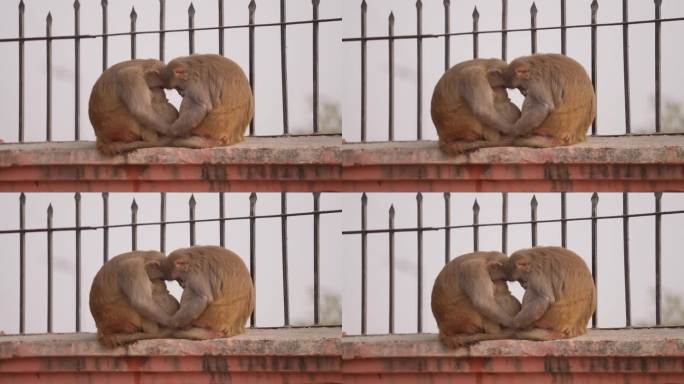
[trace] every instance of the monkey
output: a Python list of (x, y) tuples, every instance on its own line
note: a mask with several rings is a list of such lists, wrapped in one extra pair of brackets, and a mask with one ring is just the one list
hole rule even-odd
[(440, 341), (448, 348), (456, 348), (474, 343), (478, 341), (508, 338), (513, 335), (513, 318), (521, 308), (520, 302), (510, 293), (505, 278), (503, 267), (508, 258), (500, 252), (475, 252), (458, 256), (445, 265), (434, 282), (431, 299), (432, 312), (438, 324)]
[(517, 329), (515, 338), (542, 341), (575, 337), (586, 333), (587, 323), (596, 309), (596, 288), (590, 270), (582, 259), (575, 253), (562, 247), (534, 247), (517, 251), (510, 256), (503, 266), (507, 281), (518, 281), (525, 290), (521, 309), (513, 319), (513, 327)]
[(498, 59), (476, 59), (462, 62), (452, 67), (444, 73), (434, 88), (431, 103), (431, 116), (439, 137), (439, 149), (447, 155), (455, 155), (479, 148), (511, 145), (512, 137), (506, 136), (521, 115), (517, 106), (511, 102), (508, 96), (503, 76), (508, 64)]
[(243, 333), (245, 323), (255, 308), (255, 296), (254, 287), (249, 272), (241, 258), (230, 250), (216, 246), (194, 246), (175, 250), (164, 259), (160, 259), (154, 267), (166, 280), (175, 280), (184, 288), (181, 298), (179, 310), (170, 318), (170, 327), (178, 329), (172, 332), (171, 337), (201, 340), (234, 336)]
[(586, 132), (596, 116), (596, 97), (590, 78), (581, 64), (569, 57), (559, 54), (535, 54), (514, 59), (503, 72), (507, 88), (517, 88), (525, 96), (520, 117), (510, 129), (510, 134), (516, 137), (513, 146), (548, 147), (571, 145), (584, 141), (586, 137)]
[(169, 145), (195, 148), (202, 148), (231, 145), (243, 140), (245, 130), (254, 115), (254, 102), (252, 92), (246, 76), (237, 63), (220, 55), (210, 54), (197, 54), (189, 56), (175, 58), (167, 64), (162, 72), (166, 88), (175, 88), (182, 97), (178, 119), (170, 126), (171, 136), (178, 136)]
[(171, 316), (179, 309), (179, 303), (168, 291), (162, 276), (155, 267), (150, 269), (149, 265), (158, 265), (165, 256), (158, 251), (133, 251), (116, 256), (105, 262), (93, 279), (89, 299), (90, 310), (96, 324), (98, 340), (105, 346), (112, 347), (144, 339), (162, 338), (168, 336), (168, 331), (161, 327), (166, 327), (170, 324)]
[(98, 150), (105, 155), (113, 155), (142, 148), (165, 146), (167, 139), (159, 135), (168, 135), (171, 124), (178, 118), (178, 112), (174, 106), (169, 103), (165, 95), (160, 74), (165, 65), (161, 61), (152, 59), (140, 60), (141, 59), (121, 62), (110, 67), (103, 72), (93, 86), (90, 96), (88, 114), (96, 135), (96, 145)]

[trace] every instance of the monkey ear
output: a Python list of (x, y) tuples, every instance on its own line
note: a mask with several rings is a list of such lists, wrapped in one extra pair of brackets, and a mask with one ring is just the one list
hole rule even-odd
[(487, 79), (490, 84), (490, 86), (495, 87), (500, 87), (505, 85), (505, 82), (504, 75), (501, 69), (492, 69), (486, 72)]
[(492, 279), (497, 279), (501, 278), (505, 276), (503, 263), (499, 261), (488, 261), (487, 264), (487, 269)]
[(516, 269), (526, 272), (529, 272), (531, 268), (530, 262), (528, 260), (524, 260), (523, 259), (515, 261)]
[(149, 70), (144, 72), (144, 78), (149, 88), (157, 87), (161, 87), (165, 84), (161, 76), (161, 74), (159, 70)]
[(150, 261), (145, 264), (145, 269), (147, 274), (150, 279), (160, 279), (164, 277), (164, 274), (161, 268), (161, 263), (157, 260), (153, 260), (155, 261)]
[(188, 261), (180, 259), (176, 259), (174, 263), (176, 269), (182, 271), (187, 271), (188, 269), (189, 264)]

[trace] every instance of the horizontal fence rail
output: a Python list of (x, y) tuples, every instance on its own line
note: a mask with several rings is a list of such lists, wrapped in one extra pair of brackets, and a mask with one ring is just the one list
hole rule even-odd
[[(444, 265), (457, 255), (452, 254), (451, 230), (472, 228), (472, 251), (478, 251), (481, 237), (478, 229), (485, 227), (500, 227), (502, 237), (501, 252), (508, 253), (508, 233), (511, 226), (529, 225), (532, 247), (537, 245), (538, 225), (546, 223), (561, 223), (561, 246), (565, 247), (567, 243), (567, 222), (585, 222), (591, 224), (591, 261), (590, 266), (594, 280), (598, 281), (597, 275), (598, 271), (598, 222), (618, 219), (622, 221), (622, 227), (624, 258), (624, 277), (625, 327), (632, 327), (632, 318), (629, 252), (630, 219), (637, 218), (654, 217), (655, 251), (655, 326), (662, 326), (662, 289), (661, 285), (662, 231), (662, 217), (668, 215), (684, 215), (684, 210), (669, 210), (665, 211), (661, 210), (662, 192), (653, 193), (654, 211), (644, 213), (629, 213), (629, 196), (626, 192), (622, 196), (622, 215), (598, 215), (599, 197), (597, 193), (593, 193), (589, 200), (591, 216), (567, 218), (566, 213), (566, 195), (561, 193), (561, 217), (557, 219), (538, 219), (538, 201), (534, 194), (530, 200), (530, 220), (508, 221), (508, 193), (503, 193), (501, 201), (501, 222), (480, 223), (480, 205), (475, 198), (472, 205), (472, 224), (451, 225), (451, 215), (452, 193), (443, 193), (444, 226), (423, 226), (423, 193), (416, 193), (416, 225), (408, 227), (396, 227), (395, 218), (400, 208), (391, 203), (387, 212), (388, 226), (383, 228), (368, 228), (368, 196), (364, 192), (360, 197), (360, 229), (345, 230), (341, 233), (347, 237), (360, 236), (361, 272), (361, 320), (360, 331), (362, 335), (367, 334), (368, 266), (368, 237), (372, 235), (386, 235), (388, 240), (387, 249), (389, 283), (388, 300), (388, 333), (395, 333), (395, 276), (396, 254), (395, 234), (400, 233), (415, 233), (417, 246), (416, 255), (416, 288), (417, 296), (416, 307), (417, 319), (416, 332), (423, 332), (423, 304), (422, 299), (424, 291), (423, 276), (424, 256), (423, 233), (430, 231), (444, 231), (445, 236), (444, 249)], [(593, 328), (597, 327), (597, 316), (595, 311), (591, 324)], [(377, 257), (384, 257), (375, 248), (372, 253)], [(401, 207), (405, 212), (411, 207)]]
[[(74, 210), (75, 226), (54, 226), (54, 217), (57, 213), (51, 202), (46, 209), (46, 226), (39, 228), (26, 228), (26, 194), (20, 193), (18, 202), (19, 228), (0, 231), (0, 235), (19, 235), (19, 333), (25, 333), (27, 299), (26, 292), (26, 285), (28, 281), (26, 267), (26, 234), (45, 233), (47, 241), (47, 332), (53, 332), (54, 300), (54, 282), (53, 277), (54, 233), (59, 232), (73, 232), (75, 248), (75, 319), (74, 331), (81, 331), (82, 310), (81, 295), (82, 288), (81, 267), (83, 262), (82, 251), (82, 235), (84, 231), (102, 230), (103, 264), (110, 258), (109, 243), (110, 229), (123, 228), (130, 228), (131, 244), (131, 252), (138, 249), (138, 228), (146, 226), (159, 226), (160, 245), (159, 250), (166, 253), (167, 225), (187, 224), (189, 233), (189, 246), (196, 245), (196, 224), (201, 223), (217, 223), (220, 231), (218, 246), (226, 247), (226, 221), (249, 221), (249, 249), (248, 262), (255, 287), (259, 285), (256, 268), (257, 252), (257, 235), (256, 224), (257, 220), (280, 219), (281, 230), (280, 237), (282, 253), (281, 261), (283, 289), (283, 326), (292, 326), (290, 319), (290, 276), (288, 252), (288, 219), (295, 217), (312, 217), (313, 251), (313, 323), (304, 326), (331, 325), (321, 322), (320, 271), (321, 215), (341, 214), (342, 210), (338, 209), (320, 210), (321, 192), (312, 193), (312, 210), (293, 212), (288, 211), (287, 204), (288, 193), (280, 193), (280, 212), (271, 214), (255, 214), (258, 201), (256, 193), (251, 193), (248, 198), (249, 216), (226, 216), (227, 206), (225, 193), (218, 193), (217, 217), (208, 219), (196, 219), (196, 211), (198, 203), (193, 193), (188, 200), (188, 220), (167, 220), (167, 193), (160, 193), (160, 221), (138, 222), (139, 206), (134, 197), (130, 205), (130, 222), (125, 224), (109, 224), (110, 214), (110, 194), (106, 192), (101, 194), (102, 209), (101, 213), (102, 225), (92, 226), (82, 225), (82, 194), (77, 192), (73, 196), (75, 206)], [(250, 320), (250, 327), (256, 327), (256, 310)], [(269, 233), (262, 236), (273, 239), (277, 234)], [(262, 284), (271, 285), (268, 280)]]
[[(388, 35), (367, 36), (367, 18), (368, 8), (366, 0), (361, 0), (360, 7), (361, 32), (359, 36), (342, 38), (345, 43), (360, 43), (361, 61), (359, 66), (361, 74), (360, 87), (360, 132), (359, 141), (365, 142), (367, 137), (368, 105), (367, 92), (368, 82), (367, 63), (369, 42), (387, 42), (389, 51), (389, 63), (387, 68), (389, 87), (387, 95), (388, 103), (388, 126), (387, 141), (393, 141), (395, 136), (394, 128), (396, 95), (395, 96), (394, 42), (398, 40), (416, 40), (416, 116), (416, 140), (420, 140), (424, 137), (422, 124), (423, 118), (423, 70), (424, 54), (422, 44), (424, 39), (444, 38), (444, 71), (450, 67), (451, 43), (450, 37), (459, 36), (472, 36), (473, 58), (479, 58), (479, 36), (489, 34), (501, 34), (501, 60), (507, 60), (508, 38), (509, 33), (530, 32), (530, 53), (537, 53), (537, 31), (559, 30), (561, 35), (560, 53), (566, 54), (567, 42), (567, 29), (590, 29), (591, 62), (589, 70), (594, 88), (597, 93), (597, 64), (598, 60), (597, 43), (597, 28), (602, 27), (622, 27), (625, 134), (631, 134), (630, 74), (629, 57), (629, 26), (647, 24), (653, 25), (655, 33), (654, 42), (654, 83), (655, 133), (661, 133), (662, 98), (661, 79), (661, 23), (684, 21), (684, 17), (661, 18), (661, 8), (662, 0), (649, 1), (654, 7), (654, 18), (643, 20), (628, 20), (628, 0), (622, 0), (622, 20), (618, 22), (597, 22), (600, 1), (593, 0), (586, 11), (592, 19), (589, 24), (566, 25), (566, 0), (558, 0), (560, 5), (560, 26), (537, 27), (538, 10), (534, 1), (530, 8), (530, 28), (508, 28), (508, 0), (501, 0), (501, 29), (479, 30), (480, 14), (476, 5), (472, 12), (472, 27), (470, 31), (451, 32), (452, 5), (450, 0), (443, 0), (444, 33), (422, 33), (423, 17), (423, 0), (415, 1), (416, 13), (416, 33), (399, 35), (394, 33), (395, 25), (399, 22), (391, 10), (387, 19)], [(591, 134), (598, 135), (598, 116), (592, 123)], [(411, 97), (407, 94), (400, 97)]]
[[(280, 1), (280, 20), (266, 23), (256, 23), (257, 2), (253, 0), (248, 4), (248, 24), (224, 25), (225, 0), (217, 0), (218, 25), (206, 27), (194, 27), (195, 9), (194, 4), (190, 2), (187, 11), (188, 28), (166, 29), (166, 0), (159, 0), (159, 28), (150, 30), (137, 30), (138, 14), (133, 6), (129, 15), (130, 27), (128, 32), (109, 32), (108, 0), (101, 0), (102, 34), (80, 34), (80, 0), (74, 0), (73, 5), (74, 25), (73, 34), (59, 35), (52, 35), (53, 16), (49, 11), (45, 20), (46, 31), (45, 36), (24, 36), (26, 6), (22, 0), (18, 4), (19, 25), (17, 37), (8, 37), (0, 38), (0, 43), (16, 43), (18, 47), (18, 76), (19, 80), (18, 91), (19, 106), (18, 115), (18, 142), (25, 142), (25, 92), (26, 88), (25, 69), (27, 64), (25, 58), (25, 42), (44, 42), (46, 47), (46, 87), (47, 91), (46, 106), (47, 114), (45, 131), (45, 141), (51, 141), (53, 137), (52, 126), (52, 83), (53, 67), (52, 42), (58, 40), (74, 40), (74, 140), (79, 140), (81, 136), (80, 119), (82, 99), (80, 94), (81, 74), (81, 55), (80, 44), (83, 39), (102, 39), (102, 71), (108, 67), (108, 37), (130, 36), (130, 58), (134, 59), (141, 56), (137, 49), (137, 37), (141, 35), (157, 35), (159, 39), (159, 60), (165, 60), (165, 42), (167, 33), (187, 33), (189, 45), (188, 55), (195, 53), (195, 31), (217, 31), (219, 38), (217, 53), (224, 55), (226, 44), (224, 31), (234, 29), (248, 29), (249, 64), (247, 69), (250, 85), (254, 94), (256, 75), (256, 59), (255, 55), (256, 45), (255, 28), (280, 27), (280, 62), (282, 102), (283, 135), (289, 135), (288, 95), (290, 91), (287, 81), (288, 64), (287, 57), (287, 26), (312, 25), (312, 45), (313, 83), (311, 91), (313, 101), (311, 134), (319, 134), (319, 85), (318, 76), (320, 63), (319, 58), (319, 24), (342, 22), (342, 18), (318, 18), (320, 0), (311, 0), (312, 18), (307, 20), (286, 20), (286, 1)], [(249, 126), (249, 135), (256, 135), (254, 118)], [(37, 108), (36, 104), (32, 102), (32, 108)]]

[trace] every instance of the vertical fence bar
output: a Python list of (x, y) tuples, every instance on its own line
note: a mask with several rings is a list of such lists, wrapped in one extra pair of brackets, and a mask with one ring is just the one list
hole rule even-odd
[(657, 192), (654, 194), (655, 200), (655, 274), (656, 282), (655, 280), (656, 294), (656, 325), (662, 325), (662, 300), (661, 277), (661, 220), (662, 216), (661, 211), (661, 206), (662, 192)]
[(101, 0), (102, 20), (102, 71), (105, 71), (107, 69), (108, 61), (108, 35), (107, 37), (108, 31), (108, 0)]
[(445, 32), (444, 41), (444, 71), (446, 72), (450, 67), (450, 34), (449, 36), (450, 30), (450, 0), (443, 0), (444, 12), (444, 34)]
[(389, 49), (388, 56), (388, 64), (389, 68), (388, 73), (388, 80), (389, 88), (388, 92), (389, 96), (388, 115), (388, 141), (394, 141), (394, 59), (394, 24), (395, 19), (392, 11), (388, 18), (388, 37), (389, 35), (388, 44)]
[[(592, 83), (595, 93), (597, 93), (597, 25), (597, 13), (599, 5), (597, 0), (593, 0), (591, 4), (591, 61)], [(596, 117), (592, 123), (591, 131), (592, 135), (597, 135), (597, 122), (598, 118)]]
[(196, 201), (193, 193), (189, 200), (189, 229), (190, 245), (193, 246), (196, 244), (196, 224), (195, 219), (196, 205)]
[(130, 56), (132, 60), (136, 58), (137, 46), (136, 41), (137, 43), (137, 37), (136, 33), (137, 27), (137, 13), (133, 6), (130, 15), (130, 33), (131, 31), (130, 40), (130, 48), (131, 52)]
[(290, 326), (289, 315), (289, 288), (288, 257), (288, 236), (287, 211), (287, 193), (281, 191), (281, 244), (282, 266), (283, 299), (284, 321), (285, 326)]
[(318, 118), (319, 114), (319, 38), (319, 26), (318, 17), (320, 0), (312, 0), (313, 14), (312, 22), (313, 66), (313, 98), (313, 132), (318, 134), (319, 130)]
[(450, 199), (451, 195), (449, 192), (444, 192), (444, 208), (445, 242), (445, 252), (444, 259), (445, 265), (450, 261), (451, 245), (450, 239), (451, 231), (450, 227), (451, 223), (450, 217), (451, 217)]
[(52, 38), (51, 40), (52, 32), (52, 17), (49, 11), (46, 20), (46, 92), (46, 141), (52, 141)]
[(188, 11), (188, 26), (189, 32), (188, 30), (189, 46), (189, 53), (192, 54), (195, 52), (195, 39), (194, 22), (195, 10), (194, 5), (191, 1)]
[(661, 6), (662, 0), (654, 0), (655, 10), (655, 25), (654, 23), (655, 31), (655, 116), (656, 132), (661, 132), (661, 20), (660, 22), (661, 14)]
[[(594, 192), (591, 198), (591, 217), (592, 215), (591, 224), (591, 246), (592, 254), (591, 259), (592, 275), (595, 283), (598, 288), (597, 252), (597, 207), (599, 199), (598, 193)], [(597, 316), (598, 308), (592, 316), (592, 328), (596, 328), (597, 322)]]
[(134, 197), (130, 208), (131, 210), (131, 248), (133, 251), (137, 250), (137, 220), (138, 206), (136, 201)]
[(418, 192), (416, 196), (417, 204), (417, 278), (417, 332), (422, 333), (422, 311), (423, 305), (422, 301), (423, 283), (423, 205), (423, 198), (422, 193)]
[(166, 193), (161, 191), (160, 196), (160, 251), (165, 254), (166, 234)]
[(314, 245), (313, 253), (314, 259), (314, 324), (319, 325), (320, 292), (320, 212), (320, 192), (313, 192), (313, 211), (314, 209), (313, 219), (314, 229), (313, 227)]
[(80, 332), (81, 328), (81, 250), (81, 195), (78, 191), (74, 196), (75, 204), (75, 256), (76, 260), (75, 265), (76, 272), (75, 270), (76, 287), (75, 292), (76, 296), (75, 305), (75, 318), (76, 332)]
[[(24, 24), (25, 6), (23, 0), (21, 0), (18, 6), (18, 34), (20, 39), (18, 43), (19, 66), (18, 93), (19, 100), (18, 103), (18, 142), (24, 142), (24, 118), (25, 114), (24, 110), (25, 88), (25, 70), (24, 66), (25, 58), (25, 51), (24, 46), (25, 42), (22, 40), (24, 36)], [(23, 330), (19, 332), (23, 333)]]
[(219, 50), (219, 55), (224, 55), (224, 43), (225, 33), (224, 24), (224, 0), (218, 0), (218, 22), (219, 28), (218, 32)]
[(285, 23), (287, 19), (286, 14), (286, 0), (280, 0), (280, 43), (281, 65), (281, 81), (282, 103), (283, 132), (286, 136), (289, 132), (288, 93), (287, 66), (287, 27)]
[[(250, 272), (253, 283), (256, 288), (256, 217), (256, 210), (257, 194), (253, 192), (249, 195), (250, 212), (250, 217), (249, 221), (250, 231), (250, 240), (249, 244), (250, 252)], [(255, 308), (250, 318), (250, 326), (254, 327), (256, 323), (256, 308)]]
[(26, 233), (24, 232), (25, 228), (25, 219), (26, 197), (24, 193), (21, 193), (19, 199), (20, 204), (19, 207), (19, 227), (20, 231), (19, 236), (19, 246), (20, 268), (20, 303), (19, 326), (20, 335), (25, 333), (25, 319), (26, 297)]
[(159, 0), (159, 31), (160, 29), (159, 38), (159, 60), (164, 61), (165, 57), (165, 0)]
[(530, 202), (531, 214), (531, 235), (532, 247), (537, 246), (537, 214), (538, 202), (534, 194)]
[(361, 120), (360, 135), (361, 142), (366, 142), (367, 93), (367, 41), (365, 40), (367, 28), (367, 5), (365, 0), (363, 0), (361, 4), (361, 82)]
[(367, 232), (366, 234), (367, 226), (367, 196), (364, 192), (361, 197), (361, 270), (362, 279), (361, 284), (361, 305), (362, 309), (361, 314), (361, 334), (366, 335), (367, 319)]
[(74, 39), (75, 61), (75, 79), (74, 83), (75, 93), (74, 116), (75, 132), (75, 140), (80, 140), (80, 36), (80, 4), (79, 0), (75, 0), (73, 5), (74, 9), (74, 33), (75, 37)]
[(502, 0), (502, 15), (501, 30), (502, 28), (501, 39), (502, 43), (501, 44), (501, 57), (503, 61), (507, 61), (507, 27), (508, 5), (508, 0)]
[[(256, 5), (255, 0), (251, 0), (248, 6), (249, 14), (249, 76), (250, 86), (256, 102), (255, 85), (255, 26), (254, 28), (255, 20), (255, 15)], [(255, 132), (255, 120), (256, 119), (252, 118), (250, 124), (249, 131), (249, 135), (253, 136)]]
[(622, 28), (623, 36), (623, 73), (625, 117), (626, 134), (631, 134), (631, 118), (630, 95), (629, 66), (629, 44), (628, 15), (628, 0), (622, 0), (622, 20), (623, 24)]
[(537, 52), (537, 10), (536, 3), (533, 2), (530, 10), (531, 42), (531, 50), (532, 54), (538, 53)]
[(417, 27), (417, 34), (418, 36), (416, 40), (417, 48), (417, 140), (422, 140), (422, 60), (422, 10), (422, 0), (417, 0), (416, 3)]
[(508, 192), (503, 192), (502, 195), (502, 253), (507, 254), (508, 236)]
[(218, 193), (219, 201), (219, 219), (220, 217), (219, 226), (219, 243), (221, 247), (225, 247), (225, 228), (226, 224), (225, 219), (225, 193), (222, 192)]
[(560, 6), (561, 30), (561, 52), (564, 56), (566, 53), (567, 41), (566, 37), (567, 33), (566, 22), (566, 0), (560, 0)]
[(395, 277), (394, 273), (395, 257), (395, 235), (394, 231), (395, 223), (395, 210), (392, 203), (389, 209), (389, 234), (388, 232), (389, 240), (389, 308), (388, 315), (389, 333), (394, 334), (394, 297)]
[(103, 264), (107, 262), (109, 258), (109, 204), (108, 202), (109, 192), (103, 192), (101, 196), (103, 205)]
[(560, 198), (561, 200), (561, 243), (562, 247), (566, 247), (567, 245), (567, 207), (566, 192), (561, 192)]
[(480, 207), (476, 198), (472, 208), (473, 214), (472, 212), (473, 234), (473, 250), (477, 252), (479, 249), (479, 217)]
[(625, 312), (626, 326), (631, 327), (631, 295), (630, 272), (630, 259), (629, 236), (629, 217), (627, 216), (629, 213), (629, 196), (627, 192), (623, 192), (622, 197), (623, 207), (622, 212), (623, 216), (622, 220), (623, 224), (623, 246), (624, 268), (625, 299)]
[(53, 208), (50, 203), (47, 209), (47, 332), (51, 333), (53, 329), (53, 228)]
[(478, 32), (479, 28), (479, 13), (475, 5), (472, 15), (472, 21), (473, 43), (473, 58), (478, 58), (479, 46), (479, 36)]

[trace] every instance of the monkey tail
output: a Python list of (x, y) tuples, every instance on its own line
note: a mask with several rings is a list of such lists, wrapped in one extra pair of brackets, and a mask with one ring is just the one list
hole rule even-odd
[(440, 333), (439, 338), (443, 345), (450, 349), (455, 349), (472, 345), (481, 341), (509, 339), (513, 337), (513, 331), (504, 330), (498, 333), (491, 334), (489, 333), (467, 334), (447, 335)]
[(467, 141), (447, 141), (439, 140), (439, 149), (446, 155), (453, 156), (482, 148), (501, 147), (509, 146), (513, 143), (509, 140), (489, 141), (490, 140)]
[(161, 331), (157, 333), (147, 333), (143, 332), (133, 333), (128, 333), (102, 334), (98, 333), (98, 339), (100, 343), (107, 347), (112, 348), (132, 343), (139, 340), (154, 339), (158, 339), (168, 337), (169, 332), (165, 331)]

